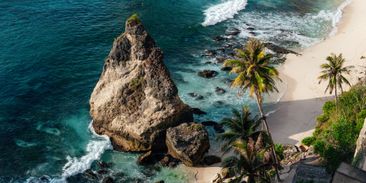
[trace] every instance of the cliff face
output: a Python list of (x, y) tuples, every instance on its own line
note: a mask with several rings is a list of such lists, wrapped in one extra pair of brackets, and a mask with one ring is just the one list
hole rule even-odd
[(90, 101), (90, 112), (93, 119), (93, 127), (98, 134), (104, 134), (110, 137), (115, 148), (119, 150), (128, 151), (146, 151), (151, 150), (155, 143), (161, 143), (159, 137), (164, 136), (166, 129), (178, 125), (182, 122), (189, 122), (193, 120), (192, 114), (189, 107), (180, 100), (176, 86), (171, 79), (168, 71), (163, 62), (163, 55), (160, 49), (156, 46), (154, 41), (146, 31), (140, 21), (137, 17), (131, 17), (126, 23), (125, 33), (121, 34), (114, 42), (111, 50), (105, 61), (104, 68), (99, 80), (92, 93)]
[(354, 165), (358, 168), (366, 171), (366, 118), (363, 127), (360, 132), (359, 136), (356, 143), (356, 148), (354, 158)]

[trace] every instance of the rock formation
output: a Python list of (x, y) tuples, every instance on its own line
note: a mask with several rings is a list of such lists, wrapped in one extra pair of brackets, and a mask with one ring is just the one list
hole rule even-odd
[(354, 158), (354, 165), (358, 168), (363, 170), (366, 171), (366, 119), (363, 126), (359, 134), (359, 136), (356, 142), (356, 148)]
[(148, 151), (159, 145), (164, 144), (165, 131), (170, 127), (176, 126), (183, 122), (193, 121), (192, 113), (189, 107), (180, 100), (176, 86), (171, 79), (168, 71), (163, 62), (163, 55), (161, 50), (156, 46), (154, 41), (146, 31), (137, 16), (133, 16), (126, 21), (125, 29), (125, 33), (121, 34), (114, 42), (111, 50), (105, 61), (103, 71), (97, 84), (92, 93), (90, 101), (90, 112), (93, 119), (93, 127), (98, 134), (104, 134), (110, 137), (114, 148), (118, 150), (129, 151)]
[(198, 165), (201, 161), (204, 155), (208, 150), (210, 146), (209, 143), (209, 139), (208, 134), (206, 130), (202, 124), (192, 123), (185, 123), (175, 127), (167, 129), (166, 138), (166, 144), (168, 148), (168, 153), (173, 157), (182, 161), (185, 165), (189, 166), (193, 166)]

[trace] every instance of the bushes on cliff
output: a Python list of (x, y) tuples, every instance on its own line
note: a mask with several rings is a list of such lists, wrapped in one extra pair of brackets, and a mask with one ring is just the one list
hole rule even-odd
[(326, 102), (323, 107), (323, 114), (317, 117), (318, 123), (312, 138), (307, 139), (302, 142), (314, 145), (315, 152), (322, 156), (330, 170), (335, 170), (342, 161), (351, 163), (356, 145), (356, 141), (359, 133), (363, 125), (363, 122), (366, 116), (366, 86), (361, 84), (353, 86), (348, 92), (346, 92), (340, 95), (337, 108), (333, 101)]

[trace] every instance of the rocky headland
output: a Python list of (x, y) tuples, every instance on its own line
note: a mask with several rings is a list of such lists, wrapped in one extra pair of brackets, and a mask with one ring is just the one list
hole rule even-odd
[[(160, 158), (166, 157), (179, 159), (187, 165), (192, 166), (199, 163), (209, 148), (208, 136), (207, 132), (203, 126), (199, 124), (193, 123), (193, 110), (187, 105), (182, 102), (178, 95), (178, 91), (176, 86), (172, 80), (168, 71), (163, 62), (163, 53), (156, 45), (153, 39), (147, 32), (138, 17), (134, 15), (127, 20), (125, 26), (125, 32), (115, 39), (113, 46), (108, 56), (105, 61), (102, 74), (92, 93), (90, 100), (90, 111), (93, 121), (93, 126), (96, 133), (106, 135), (110, 137), (114, 149), (122, 151), (137, 152), (146, 152), (138, 159), (142, 164), (149, 162), (155, 162), (156, 154), (161, 154)], [(192, 143), (183, 146), (177, 139), (188, 139), (186, 143)], [(192, 131), (180, 131), (181, 127), (185, 127), (188, 125)], [(167, 131), (169, 128), (169, 138), (166, 138)], [(168, 156), (168, 148), (171, 155), (172, 156)], [(167, 148), (166, 141), (169, 145)]]

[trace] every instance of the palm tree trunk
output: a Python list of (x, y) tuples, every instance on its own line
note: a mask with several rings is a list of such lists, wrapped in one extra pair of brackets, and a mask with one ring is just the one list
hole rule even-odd
[(256, 94), (256, 98), (259, 111), (261, 116), (264, 123), (265, 130), (267, 131), (271, 145), (271, 151), (272, 157), (274, 161), (275, 165), (276, 176), (277, 176), (278, 181), (281, 181), (278, 168), (279, 163), (278, 162), (277, 156), (275, 151), (274, 144), (271, 133), (270, 132), (269, 127), (267, 122), (266, 117), (263, 110), (262, 103), (262, 97), (257, 92)]
[(248, 177), (248, 178), (247, 182), (250, 183), (255, 183), (255, 178), (253, 174), (249, 174)]

